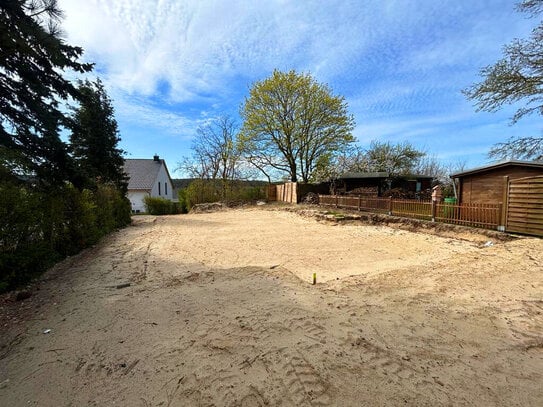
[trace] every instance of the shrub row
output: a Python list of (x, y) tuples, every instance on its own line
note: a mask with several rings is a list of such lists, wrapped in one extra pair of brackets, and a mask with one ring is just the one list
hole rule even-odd
[(114, 230), (130, 223), (130, 203), (123, 194), (111, 185), (99, 185), (95, 191), (86, 190), (80, 191), (70, 184), (38, 191), (25, 186), (3, 183), (0, 187), (0, 259), (0, 292), (14, 289), (40, 274), (57, 261), (66, 256), (75, 254), (84, 248), (96, 243), (101, 237)]

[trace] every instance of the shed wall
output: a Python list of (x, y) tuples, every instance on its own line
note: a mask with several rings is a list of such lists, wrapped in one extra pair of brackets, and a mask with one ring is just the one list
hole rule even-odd
[(504, 168), (500, 168), (481, 173), (465, 176), (460, 178), (460, 183), (459, 192), (460, 202), (465, 204), (474, 203), (485, 203), (489, 204), (503, 201), (504, 183), (503, 176), (509, 176), (510, 180), (533, 176), (543, 175), (543, 169), (515, 166)]

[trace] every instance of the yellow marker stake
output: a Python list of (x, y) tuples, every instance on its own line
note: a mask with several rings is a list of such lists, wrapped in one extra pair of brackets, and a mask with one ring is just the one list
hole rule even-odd
[(313, 280), (312, 284), (315, 285), (316, 283), (316, 273), (313, 273)]

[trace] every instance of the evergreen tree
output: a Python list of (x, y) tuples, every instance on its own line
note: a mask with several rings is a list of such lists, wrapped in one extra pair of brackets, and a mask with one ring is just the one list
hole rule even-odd
[(118, 128), (114, 115), (114, 110), (111, 100), (107, 94), (101, 81), (97, 79), (94, 83), (87, 80), (79, 82), (80, 104), (74, 111), (72, 118), (71, 151), (76, 163), (78, 172), (83, 177), (76, 182), (78, 187), (94, 187), (97, 182), (111, 182), (126, 193), (126, 181), (123, 169), (124, 159), (121, 155), (125, 152), (117, 147), (120, 140)]
[(0, 162), (3, 167), (2, 172), (12, 175), (22, 173), (35, 175), (40, 180), (47, 183), (58, 183), (69, 179), (71, 165), (66, 146), (59, 137), (59, 128), (67, 125), (67, 118), (60, 109), (61, 104), (71, 97), (77, 99), (79, 95), (78, 89), (61, 75), (68, 69), (82, 73), (92, 70), (92, 64), (85, 64), (77, 61), (83, 52), (81, 48), (68, 45), (60, 38), (57, 24), (62, 16), (55, 0), (2, 0), (0, 7)]

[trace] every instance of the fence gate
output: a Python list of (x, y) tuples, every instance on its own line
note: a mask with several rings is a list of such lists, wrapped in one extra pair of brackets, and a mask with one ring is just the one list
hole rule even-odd
[(507, 191), (507, 217), (506, 230), (510, 232), (515, 232), (543, 236), (543, 176), (527, 177), (509, 181)]

